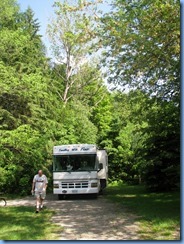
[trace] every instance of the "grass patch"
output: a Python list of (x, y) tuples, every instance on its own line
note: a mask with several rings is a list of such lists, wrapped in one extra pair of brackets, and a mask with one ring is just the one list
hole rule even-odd
[(1, 227), (0, 236), (0, 240), (54, 240), (58, 239), (58, 234), (62, 231), (62, 227), (60, 227), (51, 222), (51, 218), (54, 212), (50, 210), (46, 209), (36, 215), (34, 207), (20, 206), (22, 207), (13, 207), (9, 206), (11, 207), (1, 207), (0, 210), (0, 219)]
[(128, 186), (121, 183), (112, 183), (106, 190), (106, 197), (112, 201), (116, 202), (127, 208), (128, 211), (135, 213), (139, 217), (138, 220), (140, 228), (139, 236), (141, 240), (179, 240), (180, 218), (180, 195), (179, 191), (177, 192), (161, 193), (151, 193), (147, 191), (144, 186)]

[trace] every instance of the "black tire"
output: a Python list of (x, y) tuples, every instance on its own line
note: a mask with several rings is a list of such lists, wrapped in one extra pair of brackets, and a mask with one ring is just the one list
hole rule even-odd
[(98, 193), (93, 193), (92, 196), (95, 200), (96, 199), (98, 198)]
[(6, 206), (7, 203), (5, 199), (4, 198), (0, 198), (0, 207), (2, 207)]
[(58, 200), (63, 200), (65, 197), (65, 195), (59, 194), (58, 195)]
[(99, 194), (99, 195), (103, 195), (104, 191), (103, 193), (103, 189), (100, 189)]
[(101, 190), (105, 189), (107, 187), (107, 183), (106, 179), (100, 179), (100, 184)]

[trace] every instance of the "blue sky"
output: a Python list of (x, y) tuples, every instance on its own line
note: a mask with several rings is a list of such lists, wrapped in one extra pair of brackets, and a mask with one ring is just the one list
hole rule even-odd
[[(51, 53), (49, 50), (50, 44), (46, 34), (46, 31), (49, 20), (53, 14), (53, 10), (52, 5), (54, 4), (55, 0), (17, 0), (18, 4), (19, 4), (22, 11), (26, 10), (29, 5), (35, 13), (35, 18), (38, 18), (40, 25), (40, 34), (43, 36), (42, 39), (47, 48), (48, 54), (50, 57)], [(102, 10), (106, 12), (110, 9), (108, 5), (103, 3)], [(106, 0), (109, 2), (111, 2), (111, 0)]]
[[(49, 41), (46, 34), (46, 30), (49, 19), (52, 15), (53, 14), (53, 10), (52, 6), (54, 2), (54, 0), (17, 0), (18, 4), (19, 4), (22, 11), (26, 10), (29, 5), (35, 13), (35, 18), (38, 18), (40, 25), (40, 34), (43, 36), (42, 39), (48, 49), (50, 48), (48, 47), (50, 46)], [(47, 53), (50, 55), (49, 49)]]
[(49, 19), (52, 15), (53, 14), (53, 10), (52, 5), (54, 4), (54, 0), (17, 0), (18, 4), (19, 4), (22, 11), (26, 10), (29, 5), (35, 13), (35, 17), (38, 18), (41, 25), (41, 27), (40, 31), (42, 35), (45, 35), (46, 29)]

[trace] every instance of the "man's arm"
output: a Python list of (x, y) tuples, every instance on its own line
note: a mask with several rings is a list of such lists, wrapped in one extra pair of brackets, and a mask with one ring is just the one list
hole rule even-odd
[(47, 189), (48, 183), (45, 183), (45, 191)]
[(46, 191), (48, 185), (48, 181), (46, 175), (45, 178), (45, 188), (44, 186), (45, 190)]
[(35, 178), (34, 176), (32, 184), (32, 188), (31, 192), (34, 192), (35, 188), (35, 181), (36, 183)]
[(32, 188), (31, 192), (33, 192), (35, 188), (35, 182), (32, 183)]

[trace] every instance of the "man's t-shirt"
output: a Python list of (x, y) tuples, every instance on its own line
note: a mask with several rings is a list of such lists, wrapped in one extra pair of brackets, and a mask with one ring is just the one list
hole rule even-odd
[(37, 173), (37, 175), (35, 175), (33, 181), (35, 184), (35, 192), (41, 192), (45, 190), (45, 186), (48, 182), (47, 178), (44, 174), (41, 176), (40, 177)]

